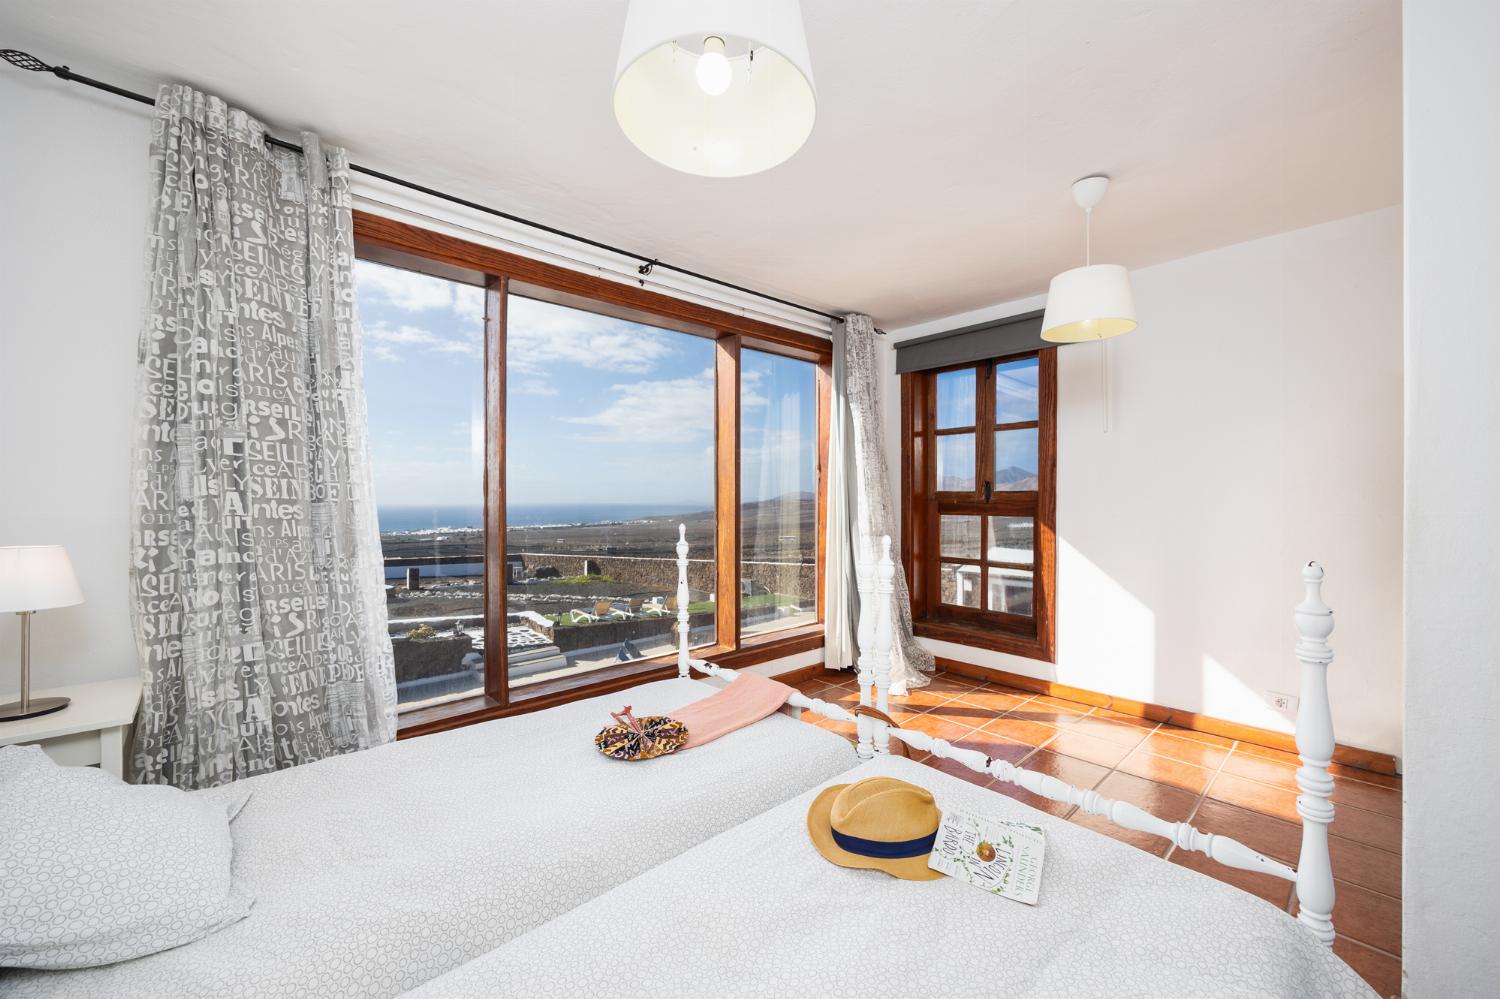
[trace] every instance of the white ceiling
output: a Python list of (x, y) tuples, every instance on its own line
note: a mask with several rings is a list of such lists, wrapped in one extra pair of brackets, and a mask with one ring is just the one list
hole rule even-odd
[(754, 178), (711, 180), (676, 174), (638, 154), (613, 123), (610, 94), (625, 0), (194, 0), (11, 0), (0, 9), (0, 47), (19, 47), (78, 72), (149, 91), (165, 78), (191, 82), (252, 111), (288, 134), (306, 126), (349, 148), (354, 161), (830, 311), (866, 310), (885, 326), (900, 326), (1042, 291), (1052, 273), (1081, 262), (1081, 220), (1069, 197), (1070, 181), (1093, 171), (1116, 179), (1095, 220), (1095, 258), (1134, 267), (1398, 203), (1401, 196), (1400, 5), (1387, 0), (802, 0), (818, 93), (818, 122), (806, 147), (788, 163)]

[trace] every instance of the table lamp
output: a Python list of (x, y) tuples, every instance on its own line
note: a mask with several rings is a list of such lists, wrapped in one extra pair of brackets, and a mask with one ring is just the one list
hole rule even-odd
[(76, 605), (84, 601), (81, 590), (67, 554), (61, 546), (0, 546), (0, 612), (16, 612), (21, 618), (20, 701), (0, 705), (0, 723), (43, 715), (60, 710), (70, 702), (66, 697), (30, 698), (30, 620), (35, 611)]

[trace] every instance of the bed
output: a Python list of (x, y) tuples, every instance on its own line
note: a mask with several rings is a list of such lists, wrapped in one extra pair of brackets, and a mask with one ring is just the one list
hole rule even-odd
[[(860, 765), (824, 786), (889, 775), (931, 789), (940, 807), (1042, 826), (1048, 839), (1041, 898), (1035, 908), (992, 897), (958, 881), (911, 882), (831, 865), (811, 846), (806, 817), (816, 789), (783, 803), (416, 991), (418, 999), (484, 995), (573, 996), (648, 989), (656, 994), (891, 996), (913, 995), (1371, 997), (1364, 980), (1332, 952), (1334, 887), (1326, 835), (1333, 816), (1328, 768), (1334, 745), (1326, 682), (1332, 615), (1320, 597), (1322, 570), (1313, 562), (1303, 569), (1306, 596), (1295, 611), (1304, 682), (1297, 731), (1303, 844), (1296, 870), (1267, 858), (1236, 841), (1158, 818), (1130, 805), (894, 725), (885, 711), (889, 684), (891, 560), (888, 537), (878, 564), (860, 554), (860, 707), (854, 715), (822, 701), (807, 705), (829, 717), (858, 721)], [(1196, 850), (1221, 863), (1294, 881), (1300, 905), (1296, 919), (1260, 898), (892, 753), (902, 745), (923, 750), (1125, 826), (1170, 839), (1178, 850)], [(711, 664), (689, 661), (693, 668), (723, 674)], [(812, 945), (820, 959), (797, 960)]]
[(390, 745), (250, 779), (230, 788), (252, 787), (253, 795), (233, 824), (235, 876), (256, 896), (251, 916), (200, 941), (134, 961), (79, 971), (0, 972), (0, 993), (10, 997), (367, 997), (396, 995), (540, 925), (553, 917), (848, 768), (856, 759), (848, 740), (780, 714), (689, 752), (636, 764), (609, 760), (593, 749), (592, 736), (624, 702), (641, 714), (668, 712), (717, 689), (704, 681), (674, 678), (593, 699)]
[(842, 783), (885, 774), (929, 788), (942, 808), (959, 807), (993, 818), (1025, 820), (1044, 827), (1048, 839), (1040, 902), (1035, 908), (993, 897), (959, 881), (905, 882), (877, 872), (834, 867), (812, 848), (805, 825), (812, 791), (772, 809), (413, 992), (412, 999), (469, 999), (476, 996), (572, 997), (647, 992), (655, 995), (904, 997), (951, 996), (1369, 997), (1369, 990), (1357, 975), (1284, 912), (1254, 896), (908, 759), (885, 755), (829, 782)]
[[(865, 544), (857, 562), (860, 592), (858, 703), (853, 710), (794, 692), (790, 706), (856, 725), (857, 745), (777, 714), (699, 749), (636, 765), (607, 761), (577, 736), (625, 697), (616, 695), (260, 777), (236, 838), (236, 863), (260, 898), (250, 918), (196, 944), (104, 969), (0, 978), (15, 996), (385, 996), (413, 987), (417, 996), (652, 994), (912, 996), (1010, 993), (1043, 996), (1371, 996), (1368, 986), (1332, 952), (1334, 885), (1328, 847), (1333, 737), (1326, 682), (1332, 614), (1320, 600), (1321, 568), (1305, 567), (1306, 596), (1296, 611), (1303, 682), (1297, 730), (1302, 848), (1295, 870), (1225, 838), (897, 726), (889, 717), (892, 563), (888, 537), (877, 562)], [(806, 810), (819, 788), (881, 774), (932, 789), (940, 806), (1040, 825), (1048, 838), (1040, 904), (1027, 908), (948, 879), (918, 884), (832, 866), (813, 850), (806, 830)], [(1300, 906), (1296, 919), (1252, 895), (896, 755), (902, 747), (928, 752), (1230, 865), (1294, 881)], [(694, 670), (735, 682), (735, 672), (688, 657), (685, 540), (679, 539), (679, 677), (628, 692), (639, 712), (669, 712), (708, 691), (687, 676)], [(798, 960), (812, 942), (820, 959)]]

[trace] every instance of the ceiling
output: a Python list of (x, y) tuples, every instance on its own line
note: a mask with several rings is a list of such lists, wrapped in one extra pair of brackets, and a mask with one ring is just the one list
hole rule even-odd
[(0, 9), (0, 47), (18, 47), (87, 75), (148, 91), (167, 78), (190, 82), (251, 110), (286, 135), (307, 127), (348, 148), (354, 161), (828, 311), (861, 310), (891, 328), (1044, 291), (1052, 272), (1082, 263), (1082, 219), (1070, 201), (1069, 183), (1087, 173), (1108, 172), (1116, 181), (1095, 217), (1095, 259), (1134, 267), (1394, 204), (1401, 198), (1401, 61), (1399, 0), (803, 0), (818, 97), (818, 121), (808, 144), (786, 164), (758, 176), (720, 181), (677, 174), (637, 153), (613, 122), (610, 93), (626, 0), (256, 0), (12, 0)]

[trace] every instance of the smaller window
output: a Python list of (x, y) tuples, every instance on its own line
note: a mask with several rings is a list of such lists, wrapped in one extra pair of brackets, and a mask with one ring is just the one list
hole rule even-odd
[(1050, 349), (933, 372), (903, 375), (905, 546), (911, 562), (913, 605), (919, 632), (1039, 658), (1051, 657), (1052, 635), (1050, 608), (1052, 543), (1055, 359)]

